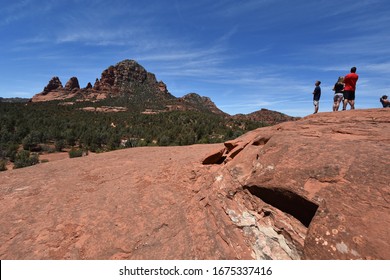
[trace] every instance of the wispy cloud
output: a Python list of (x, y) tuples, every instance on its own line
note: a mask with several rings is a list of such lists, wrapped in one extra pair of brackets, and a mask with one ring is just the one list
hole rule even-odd
[(23, 1), (7, 1), (6, 3), (2, 3), (2, 7), (0, 11), (0, 26), (3, 26), (19, 20), (29, 15), (28, 8), (32, 1), (30, 0), (25, 0)]
[(270, 4), (275, 3), (275, 1), (269, 0), (249, 0), (247, 1), (242, 1), (238, 6), (236, 1), (216, 1), (215, 0), (214, 5), (211, 6), (214, 10), (215, 13), (222, 17), (239, 17), (244, 16), (249, 12), (254, 12), (259, 10), (265, 6), (266, 5)]
[(323, 45), (323, 48), (316, 48), (315, 51), (323, 55), (352, 55), (369, 56), (388, 55), (390, 54), (390, 50), (388, 46), (390, 42), (390, 34), (373, 34), (367, 35), (363, 34), (365, 35), (356, 36), (343, 39), (337, 42), (328, 43)]
[[(21, 21), (25, 19), (32, 19), (36, 21), (40, 18), (39, 17), (51, 11), (57, 4), (57, 2), (53, 0), (38, 1), (34, 0), (23, 0), (19, 1), (6, 1), (3, 3), (1, 3), (0, 16), (0, 27), (15, 23), (16, 22)], [(39, 9), (35, 9), (38, 5)]]
[(390, 74), (390, 59), (389, 61), (381, 63), (377, 63), (373, 64), (372, 63), (368, 64), (366, 64), (363, 66), (365, 70), (370, 72), (375, 73)]

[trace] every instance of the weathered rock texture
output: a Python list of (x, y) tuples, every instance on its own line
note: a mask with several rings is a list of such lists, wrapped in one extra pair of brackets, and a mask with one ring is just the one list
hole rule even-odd
[(27, 168), (0, 173), (0, 259), (285, 259), (390, 259), (390, 199), (389, 176), (390, 150), (390, 109), (378, 109), (316, 114), (297, 121), (255, 130), (235, 140), (221, 144), (180, 147), (154, 147), (136, 148), (47, 163)]
[(291, 259), (390, 259), (390, 179), (389, 174), (390, 152), (390, 110), (380, 110), (354, 111), (321, 114), (309, 116), (299, 121), (286, 123), (253, 131), (234, 141), (227, 142), (224, 149), (218, 149), (203, 160), (205, 164), (219, 163), (221, 167), (215, 174), (215, 182), (208, 188), (209, 192), (205, 197), (210, 205), (216, 205), (217, 200), (235, 225), (243, 230), (245, 236), (249, 239), (255, 258)]

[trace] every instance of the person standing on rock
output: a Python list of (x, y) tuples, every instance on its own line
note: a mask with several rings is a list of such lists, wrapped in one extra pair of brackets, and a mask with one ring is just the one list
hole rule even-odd
[(334, 86), (333, 91), (335, 92), (333, 100), (334, 100), (333, 109), (333, 111), (338, 111), (339, 109), (340, 103), (341, 103), (343, 99), (344, 83), (344, 77), (342, 76), (340, 76)]
[(355, 98), (356, 84), (359, 77), (356, 73), (356, 67), (352, 67), (349, 74), (347, 74), (344, 78), (344, 82), (345, 86), (344, 87), (344, 94), (343, 110), (346, 110), (347, 105), (349, 102), (351, 109), (350, 107), (351, 110), (355, 109)]
[(388, 96), (387, 95), (383, 95), (380, 99), (381, 104), (382, 102), (383, 108), (390, 108), (390, 100), (388, 100)]
[(318, 113), (319, 107), (319, 103), (321, 95), (321, 89), (320, 87), (321, 81), (316, 81), (315, 84), (315, 88), (313, 92), (313, 98), (314, 110), (314, 114)]

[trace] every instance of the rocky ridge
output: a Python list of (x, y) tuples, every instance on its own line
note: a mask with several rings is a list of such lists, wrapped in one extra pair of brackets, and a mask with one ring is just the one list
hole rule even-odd
[(18, 97), (12, 98), (6, 98), (0, 97), (0, 102), (9, 103), (26, 103), (30, 101), (30, 99), (28, 98), (22, 98)]
[(262, 122), (270, 125), (274, 125), (283, 122), (297, 120), (300, 118), (296, 117), (292, 117), (282, 113), (266, 109), (263, 108), (263, 109), (253, 112), (249, 114), (238, 114), (233, 116), (233, 118), (238, 119), (252, 120), (253, 121)]
[(144, 147), (93, 155), (83, 158), (61, 160), (27, 168), (0, 173), (0, 259), (390, 259), (390, 197), (388, 165), (390, 161), (390, 125), (388, 108), (324, 113), (309, 116), (300, 120), (254, 130), (234, 140), (220, 144), (173, 147)]

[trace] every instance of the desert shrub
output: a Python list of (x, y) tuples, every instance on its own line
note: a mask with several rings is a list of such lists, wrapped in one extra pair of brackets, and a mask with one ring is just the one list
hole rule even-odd
[(63, 149), (64, 149), (66, 145), (66, 141), (62, 139), (55, 141), (55, 149), (57, 152), (61, 152), (62, 150)]
[(6, 167), (7, 161), (5, 160), (0, 159), (0, 171), (5, 171), (8, 169)]
[(51, 146), (53, 145), (48, 145), (42, 144), (38, 146), (42, 147), (41, 148), (41, 151), (49, 153), (53, 153), (56, 152), (55, 147)]
[(19, 147), (19, 145), (17, 144), (11, 144), (7, 147), (6, 152), (6, 157), (8, 157), (12, 163), (13, 161), (14, 163)]
[(83, 150), (82, 149), (78, 149), (72, 148), (68, 153), (70, 158), (81, 157), (82, 157), (83, 153)]
[(108, 139), (108, 141), (107, 146), (108, 150), (114, 150), (118, 148), (119, 148), (121, 141), (120, 137), (118, 136), (120, 135), (116, 135), (115, 134), (111, 135)]
[(36, 164), (39, 163), (39, 158), (38, 154), (34, 153), (30, 153), (29, 151), (23, 150), (21, 151), (19, 151), (16, 155), (14, 164), (14, 168), (21, 168), (31, 166)]
[(24, 138), (22, 142), (24, 151), (25, 150), (33, 151), (37, 151), (41, 150), (41, 147), (39, 145), (40, 142), (42, 137), (40, 132), (36, 131), (33, 131)]
[(164, 135), (162, 136), (161, 136), (158, 142), (159, 145), (162, 146), (168, 146), (171, 142), (170, 138), (168, 136)]

